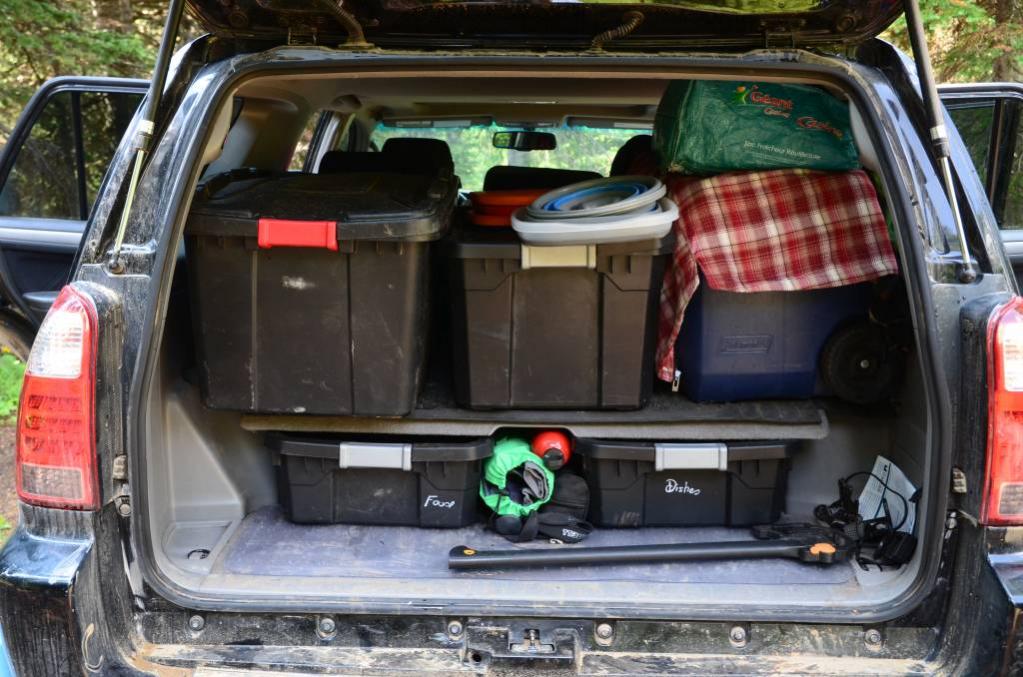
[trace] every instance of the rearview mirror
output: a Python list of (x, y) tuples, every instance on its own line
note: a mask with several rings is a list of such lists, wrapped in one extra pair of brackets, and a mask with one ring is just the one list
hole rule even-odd
[(496, 132), (493, 136), (493, 144), (494, 148), (521, 151), (548, 150), (553, 150), (557, 147), (556, 137), (553, 133), (547, 132), (525, 131), (508, 131), (506, 132)]

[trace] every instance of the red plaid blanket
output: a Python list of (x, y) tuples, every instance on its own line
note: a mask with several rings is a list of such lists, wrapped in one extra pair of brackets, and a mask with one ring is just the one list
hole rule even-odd
[(657, 353), (658, 377), (665, 381), (674, 380), (676, 365), (674, 348), (686, 307), (700, 283), (697, 266), (712, 289), (739, 292), (791, 291), (835, 287), (867, 281), (898, 272), (897, 263), (875, 190), (868, 175), (862, 171), (835, 173), (789, 169), (758, 172), (737, 172), (704, 179), (676, 176), (668, 178), (669, 193), (680, 207), (680, 219), (674, 224), (677, 242), (671, 267), (664, 279), (660, 302), (659, 344)]

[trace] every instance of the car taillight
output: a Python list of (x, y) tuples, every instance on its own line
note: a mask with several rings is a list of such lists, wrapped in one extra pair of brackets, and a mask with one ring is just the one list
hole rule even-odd
[(981, 518), (985, 524), (1000, 525), (1023, 524), (1023, 297), (1014, 297), (1011, 301), (997, 309), (989, 321), (987, 334), (989, 407), (988, 424), (987, 473), (984, 503)]
[(94, 427), (95, 362), (97, 313), (92, 299), (67, 285), (60, 293), (40, 327), (28, 359), (22, 388), (17, 427), (17, 492), (22, 501), (34, 505), (88, 510), (99, 508)]

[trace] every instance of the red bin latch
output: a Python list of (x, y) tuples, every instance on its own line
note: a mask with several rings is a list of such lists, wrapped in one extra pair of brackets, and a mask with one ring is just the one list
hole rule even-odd
[(338, 251), (337, 230), (337, 221), (308, 221), (261, 218), (258, 222), (258, 245), (260, 249), (269, 249), (275, 247), (294, 247), (323, 248), (333, 251)]

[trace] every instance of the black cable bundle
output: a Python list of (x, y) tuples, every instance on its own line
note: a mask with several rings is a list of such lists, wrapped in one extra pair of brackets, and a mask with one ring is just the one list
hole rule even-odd
[[(913, 534), (900, 531), (908, 516), (911, 508), (915, 510), (919, 491), (908, 498), (890, 487), (885, 481), (870, 471), (860, 471), (838, 480), (839, 499), (828, 505), (819, 505), (814, 511), (815, 518), (822, 523), (841, 532), (853, 542), (856, 562), (865, 570), (873, 565), (882, 568), (886, 566), (897, 567), (907, 563), (914, 553), (917, 541)], [(882, 514), (876, 518), (864, 519), (859, 513), (859, 501), (853, 498), (852, 479), (864, 476), (877, 480), (885, 490), (885, 496), (890, 493), (898, 497), (904, 510), (898, 524), (893, 524), (892, 514), (886, 497), (881, 499)], [(863, 553), (864, 548), (872, 552), (869, 556)]]

